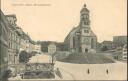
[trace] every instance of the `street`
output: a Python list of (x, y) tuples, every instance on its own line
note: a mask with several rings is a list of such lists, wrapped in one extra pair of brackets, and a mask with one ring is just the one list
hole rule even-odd
[[(60, 72), (61, 72), (62, 78), (59, 78), (59, 76), (55, 75), (57, 77), (54, 79), (61, 80), (126, 80), (127, 78), (127, 64), (122, 62), (111, 63), (105, 64), (78, 64), (68, 63), (56, 61), (55, 64), (55, 68), (59, 68)], [(34, 58), (30, 60), (35, 60), (36, 62), (37, 58), (39, 61), (39, 57), (40, 56), (40, 60), (40, 61), (44, 59), (42, 58), (41, 60), (41, 56), (44, 56), (42, 55), (31, 57)], [(90, 73), (86, 72), (89, 70)], [(108, 73), (106, 72), (108, 69)]]
[[(55, 67), (59, 67), (62, 72), (62, 74), (64, 76), (66, 75), (63, 73), (63, 71), (66, 71), (70, 73), (72, 77), (72, 79), (79, 80), (126, 80), (127, 78), (127, 72), (126, 74), (127, 70), (127, 65), (126, 63), (116, 62), (118, 63), (104, 64), (73, 64), (60, 62), (56, 62)], [(89, 75), (87, 71), (89, 69), (90, 71)], [(108, 69), (108, 75), (106, 71), (106, 70)], [(67, 80), (68, 78), (68, 77), (66, 78)], [(62, 78), (64, 79), (66, 79), (64, 78)]]

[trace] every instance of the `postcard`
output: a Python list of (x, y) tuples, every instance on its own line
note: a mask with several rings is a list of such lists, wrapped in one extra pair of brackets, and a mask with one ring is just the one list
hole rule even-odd
[(127, 0), (1, 0), (0, 19), (0, 81), (127, 81), (127, 9)]

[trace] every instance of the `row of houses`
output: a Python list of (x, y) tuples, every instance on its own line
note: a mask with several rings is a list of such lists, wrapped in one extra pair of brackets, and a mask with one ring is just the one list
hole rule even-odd
[(99, 42), (97, 47), (99, 48), (96, 48), (100, 51), (102, 51), (106, 52), (111, 53), (111, 56), (115, 59), (121, 61), (126, 61), (127, 59), (127, 36), (114, 36), (113, 39), (113, 41), (104, 41), (100, 43)]
[[(29, 55), (32, 51), (36, 51), (40, 52), (40, 46), (35, 43), (30, 37), (29, 35), (22, 30), (22, 28), (17, 25), (17, 19), (15, 14), (4, 15), (4, 14), (0, 9), (0, 17), (1, 15), (0, 22), (0, 64), (1, 62), (0, 67), (4, 67), (2, 68), (0, 68), (0, 76), (2, 73), (3, 75), (6, 70), (7, 69), (3, 66), (10, 67), (14, 65), (19, 64), (19, 54), (23, 51), (25, 51), (29, 53)], [(5, 65), (2, 65), (3, 64)]]
[(27, 34), (16, 24), (17, 20), (16, 15), (12, 14), (10, 15), (5, 15), (5, 16), (7, 20), (8, 25), (9, 23), (9, 28), (8, 26), (9, 30), (8, 34), (9, 40), (8, 55), (8, 63), (9, 65), (14, 64), (18, 64), (19, 62), (19, 56), (20, 52), (24, 50), (28, 52), (31, 52), (32, 50), (32, 46), (33, 48), (34, 43), (31, 39), (28, 34)]
[(127, 36), (114, 36), (113, 39), (113, 41), (106, 41), (106, 40), (100, 43), (98, 43), (98, 47), (97, 45), (98, 49), (101, 49), (102, 51), (102, 47), (104, 49), (105, 48), (107, 50), (120, 49), (122, 49), (125, 44), (126, 46), (127, 42)]
[(12, 64), (18, 64), (19, 62), (19, 54), (23, 51), (27, 51), (25, 52), (31, 53), (33, 51), (38, 51), (40, 50), (40, 46), (36, 44), (37, 43), (33, 41), (28, 34), (29, 33), (26, 33), (16, 24), (17, 20), (16, 15), (12, 14), (13, 15), (5, 15), (6, 18), (9, 24), (9, 30), (8, 34), (9, 38), (9, 48), (8, 53), (9, 51), (8, 58), (9, 62), (7, 63)]
[[(41, 45), (41, 50), (42, 52), (48, 52), (49, 49), (48, 48), (49, 48), (49, 46), (51, 46), (52, 45), (53, 47), (56, 47), (56, 51), (68, 51), (68, 49), (66, 45), (64, 42), (55, 42), (55, 41), (38, 41), (38, 44)], [(53, 45), (53, 44), (55, 44)], [(54, 46), (54, 45), (56, 45)]]

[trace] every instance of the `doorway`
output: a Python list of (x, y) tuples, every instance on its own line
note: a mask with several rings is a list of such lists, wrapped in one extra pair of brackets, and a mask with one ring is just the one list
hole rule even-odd
[(88, 53), (88, 49), (86, 47), (85, 52), (86, 53)]

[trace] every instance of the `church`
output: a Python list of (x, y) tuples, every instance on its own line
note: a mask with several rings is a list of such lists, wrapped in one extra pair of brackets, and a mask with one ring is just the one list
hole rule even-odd
[(97, 52), (96, 51), (97, 37), (91, 29), (90, 25), (90, 21), (89, 14), (90, 13), (86, 6), (86, 4), (83, 5), (85, 6), (81, 9), (80, 14), (80, 22), (78, 26), (73, 28), (69, 33), (65, 39), (64, 42), (67, 47), (69, 51), (79, 52), (86, 53), (93, 51)]

